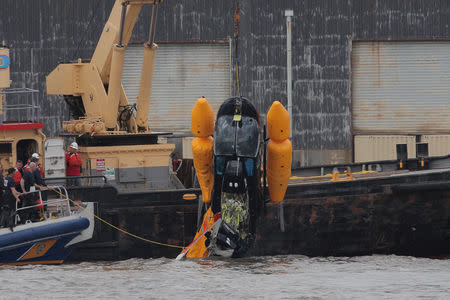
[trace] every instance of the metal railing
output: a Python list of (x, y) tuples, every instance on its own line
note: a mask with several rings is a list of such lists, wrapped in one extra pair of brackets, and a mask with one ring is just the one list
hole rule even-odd
[[(61, 217), (70, 216), (72, 212), (68, 195), (66, 188), (62, 186), (54, 186), (50, 189), (47, 189), (31, 191), (26, 193), (21, 193), (20, 196), (26, 196), (21, 198), (21, 201), (26, 201), (25, 197), (33, 196), (32, 195), (37, 193), (38, 198), (35, 200), (40, 199), (40, 203), (19, 207), (19, 202), (16, 201), (16, 211), (15, 226), (20, 219), (18, 212), (38, 208), (40, 208), (42, 221), (54, 218), (55, 217)], [(58, 197), (50, 199), (44, 201), (42, 195), (43, 192), (51, 193), (52, 191), (56, 191), (54, 194)], [(27, 222), (30, 220), (24, 220)]]
[[(54, 177), (49, 177), (43, 178), (43, 181), (50, 184), (53, 182), (56, 184), (64, 184), (69, 188), (77, 187), (78, 186), (70, 185), (70, 181), (74, 179), (80, 179), (81, 181), (81, 186), (79, 187), (88, 187), (97, 186), (101, 184), (107, 184), (108, 182), (106, 176), (102, 175), (86, 175), (82, 176), (76, 176)], [(101, 180), (103, 182), (98, 182)]]
[(37, 90), (26, 88), (9, 88), (0, 90), (0, 98), (2, 102), (2, 106), (0, 116), (0, 123), (7, 122), (34, 123), (39, 121), (39, 112), (40, 108), (38, 104), (37, 99), (39, 91)]
[(45, 181), (50, 181), (63, 180), (78, 179), (76, 178), (85, 179), (89, 179), (102, 178), (104, 183), (107, 183), (107, 179), (106, 176), (102, 175), (85, 175), (81, 176), (74, 176), (56, 177), (47, 177), (42, 179)]

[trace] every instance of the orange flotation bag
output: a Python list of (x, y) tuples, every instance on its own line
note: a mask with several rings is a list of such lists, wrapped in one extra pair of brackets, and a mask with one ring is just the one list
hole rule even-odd
[(211, 195), (213, 184), (214, 177), (213, 176), (213, 138), (211, 137), (203, 138), (195, 137), (192, 142), (193, 161), (196, 172), (197, 177), (202, 191), (202, 198), (203, 202), (208, 203), (211, 201)]
[(269, 141), (267, 149), (267, 180), (269, 188), (269, 192), (271, 200), (275, 202), (279, 202), (283, 201), (284, 197), (288, 184), (291, 173), (292, 150), (292, 146), (291, 141), (287, 139), (282, 142)]
[(211, 136), (214, 132), (214, 113), (209, 103), (205, 98), (202, 97), (197, 99), (196, 103), (193, 108), (191, 112), (191, 131), (195, 137), (200, 137), (205, 138)]
[(213, 139), (211, 136), (214, 131), (214, 113), (208, 101), (203, 97), (198, 99), (191, 112), (191, 128), (192, 132), (195, 137), (192, 142), (193, 161), (197, 176), (202, 192), (202, 198), (203, 202), (208, 203), (211, 201), (211, 195), (214, 177), (213, 174)]
[(289, 139), (290, 131), (290, 121), (289, 114), (279, 101), (274, 101), (267, 114), (267, 121), (268, 135), (271, 140), (269, 142), (267, 148), (267, 179), (271, 201), (278, 202), (283, 201), (291, 173), (292, 155), (292, 145)]
[(289, 138), (290, 134), (290, 117), (288, 112), (279, 101), (274, 101), (272, 105), (267, 114), (267, 127), (268, 137), (272, 140), (277, 142), (281, 142)]
[(207, 257), (209, 254), (205, 244), (206, 239), (205, 232), (211, 228), (214, 223), (214, 215), (210, 207), (205, 214), (203, 220), (201, 227), (196, 234), (193, 241), (190, 246), (188, 246), (186, 257), (191, 258), (198, 258)]

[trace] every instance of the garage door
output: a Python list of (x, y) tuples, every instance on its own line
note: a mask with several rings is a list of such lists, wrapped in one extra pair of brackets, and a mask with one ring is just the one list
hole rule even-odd
[[(211, 43), (207, 44), (193, 43), (160, 43), (157, 51), (149, 113), (149, 124), (151, 131), (190, 132), (190, 114), (197, 98), (203, 96), (207, 98), (216, 113), (222, 101), (230, 96), (230, 52), (229, 43)], [(139, 88), (143, 48), (143, 44), (131, 44), (127, 46), (123, 74), (123, 85), (130, 103), (136, 103)]]
[(404, 41), (402, 42), (354, 42), (352, 49), (352, 110), (353, 130), (355, 134), (433, 134), (450, 132), (450, 42), (444, 41), (440, 42)]

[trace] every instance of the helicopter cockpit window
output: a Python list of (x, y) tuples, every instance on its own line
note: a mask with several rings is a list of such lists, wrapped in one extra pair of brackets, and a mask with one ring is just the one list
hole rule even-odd
[(255, 157), (258, 155), (259, 147), (259, 129), (257, 121), (253, 118), (246, 116), (242, 116), (241, 122), (233, 122), (233, 115), (223, 115), (218, 118), (214, 135), (214, 154), (224, 156)]
[(221, 155), (230, 156), (235, 155), (236, 151), (235, 150), (235, 132), (236, 128), (233, 123), (233, 115), (223, 115), (218, 118), (216, 125), (214, 136), (214, 155)]
[(246, 116), (242, 116), (241, 124), (237, 128), (237, 141), (236, 152), (237, 156), (246, 157), (256, 157), (258, 153), (259, 147), (259, 129), (257, 121), (253, 118)]

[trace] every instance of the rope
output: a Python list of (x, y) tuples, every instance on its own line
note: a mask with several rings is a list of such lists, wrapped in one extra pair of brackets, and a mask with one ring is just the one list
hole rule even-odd
[(239, 98), (241, 96), (240, 89), (239, 71), (238, 59), (236, 59), (236, 76), (237, 80), (238, 94)]
[[(92, 212), (86, 209), (68, 197), (67, 198), (68, 200), (75, 205), (96, 218), (97, 219), (107, 225), (125, 234), (140, 240), (150, 243), (158, 245), (163, 246), (174, 248), (184, 249), (186, 247), (175, 245), (167, 244), (147, 239), (134, 234), (126, 231), (112, 224), (96, 215)], [(56, 190), (52, 190), (61, 196), (66, 198), (66, 195), (65, 195), (60, 192)]]

